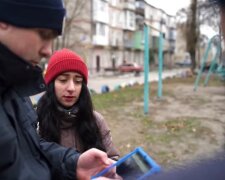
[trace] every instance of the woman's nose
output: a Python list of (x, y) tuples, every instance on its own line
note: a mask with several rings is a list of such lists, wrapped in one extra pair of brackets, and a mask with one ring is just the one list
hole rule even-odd
[(74, 91), (75, 89), (75, 85), (73, 81), (71, 79), (68, 83), (67, 90), (70, 91)]

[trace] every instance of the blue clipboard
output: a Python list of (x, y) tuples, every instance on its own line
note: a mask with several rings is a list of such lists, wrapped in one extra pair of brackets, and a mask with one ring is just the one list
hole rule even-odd
[(125, 180), (142, 180), (154, 174), (159, 172), (161, 168), (160, 167), (140, 146), (133, 151), (120, 159), (115, 163), (103, 170), (96, 175), (91, 178), (92, 179), (94, 179), (98, 177), (104, 176), (104, 174), (108, 172), (111, 168), (116, 167), (117, 169), (117, 174), (123, 178)]

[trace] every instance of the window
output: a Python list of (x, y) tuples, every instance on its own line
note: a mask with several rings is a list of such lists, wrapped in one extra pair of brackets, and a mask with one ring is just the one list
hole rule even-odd
[(105, 36), (106, 32), (105, 31), (105, 25), (101, 23), (99, 23), (99, 35)]
[(133, 16), (135, 16), (133, 12), (128, 13), (130, 14), (129, 17), (129, 25), (130, 27), (134, 27), (134, 21), (135, 17)]
[(97, 29), (96, 24), (93, 24), (93, 34), (96, 35), (97, 33)]
[(101, 2), (99, 5), (99, 7), (100, 11), (106, 11), (106, 2)]
[(127, 17), (126, 15), (127, 23), (128, 28), (134, 28), (135, 26), (135, 16), (134, 12), (128, 11), (126, 13)]

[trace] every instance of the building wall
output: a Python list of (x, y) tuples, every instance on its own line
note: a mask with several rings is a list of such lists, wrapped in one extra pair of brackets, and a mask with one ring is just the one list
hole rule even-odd
[(113, 0), (109, 1), (109, 12), (110, 16), (109, 20), (110, 28), (109, 42), (110, 48), (109, 47), (110, 55), (108, 62), (107, 67), (112, 68), (114, 68), (121, 64), (121, 63), (123, 60), (123, 38), (124, 34), (123, 32), (125, 21), (125, 14), (123, 8), (123, 3), (120, 2), (122, 1), (116, 0)]
[[(175, 43), (175, 27), (174, 17), (167, 14), (162, 10), (154, 7), (144, 1), (139, 0), (84, 0), (85, 4), (84, 9), (79, 10), (83, 12), (79, 16), (75, 18), (73, 28), (70, 33), (68, 40), (73, 46), (70, 48), (78, 52), (85, 60), (91, 74), (99, 74), (103, 73), (105, 68), (117, 66), (121, 64), (125, 60), (143, 65), (144, 57), (144, 45), (143, 24), (144, 22), (152, 27), (149, 35), (150, 37), (150, 47), (158, 48), (159, 29), (163, 32), (165, 38), (164, 41), (164, 46), (165, 62), (171, 61), (171, 57), (166, 54), (167, 51), (171, 50), (171, 45)], [(74, 3), (74, 0), (66, 0), (71, 2), (71, 8), (68, 8), (70, 12)], [(157, 58), (157, 51), (155, 55)]]

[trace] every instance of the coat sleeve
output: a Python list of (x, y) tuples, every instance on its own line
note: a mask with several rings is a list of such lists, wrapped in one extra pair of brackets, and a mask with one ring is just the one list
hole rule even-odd
[(73, 149), (71, 148), (66, 148), (61, 146), (56, 143), (50, 142), (48, 142), (43, 139), (41, 139), (40, 142), (40, 146), (42, 151), (44, 152), (45, 156), (48, 160), (54, 172), (55, 172), (61, 176), (62, 176), (62, 179), (76, 179), (76, 168), (78, 159), (80, 155), (80, 154)]
[(154, 175), (150, 178), (148, 179), (159, 180), (215, 180), (224, 180), (225, 178), (225, 173), (224, 168), (225, 170), (225, 152), (222, 152), (211, 158), (206, 159), (196, 162), (194, 162), (185, 166), (178, 167), (174, 169), (171, 169), (168, 171), (163, 172), (156, 175)]
[(112, 141), (112, 138), (110, 130), (105, 120), (104, 121), (104, 117), (99, 113), (95, 111), (95, 113), (94, 111), (96, 117), (98, 126), (100, 128), (101, 136), (102, 134), (103, 143), (106, 149), (106, 154), (107, 152), (108, 157), (114, 160), (118, 160), (119, 156), (119, 152), (118, 151), (115, 147)]

